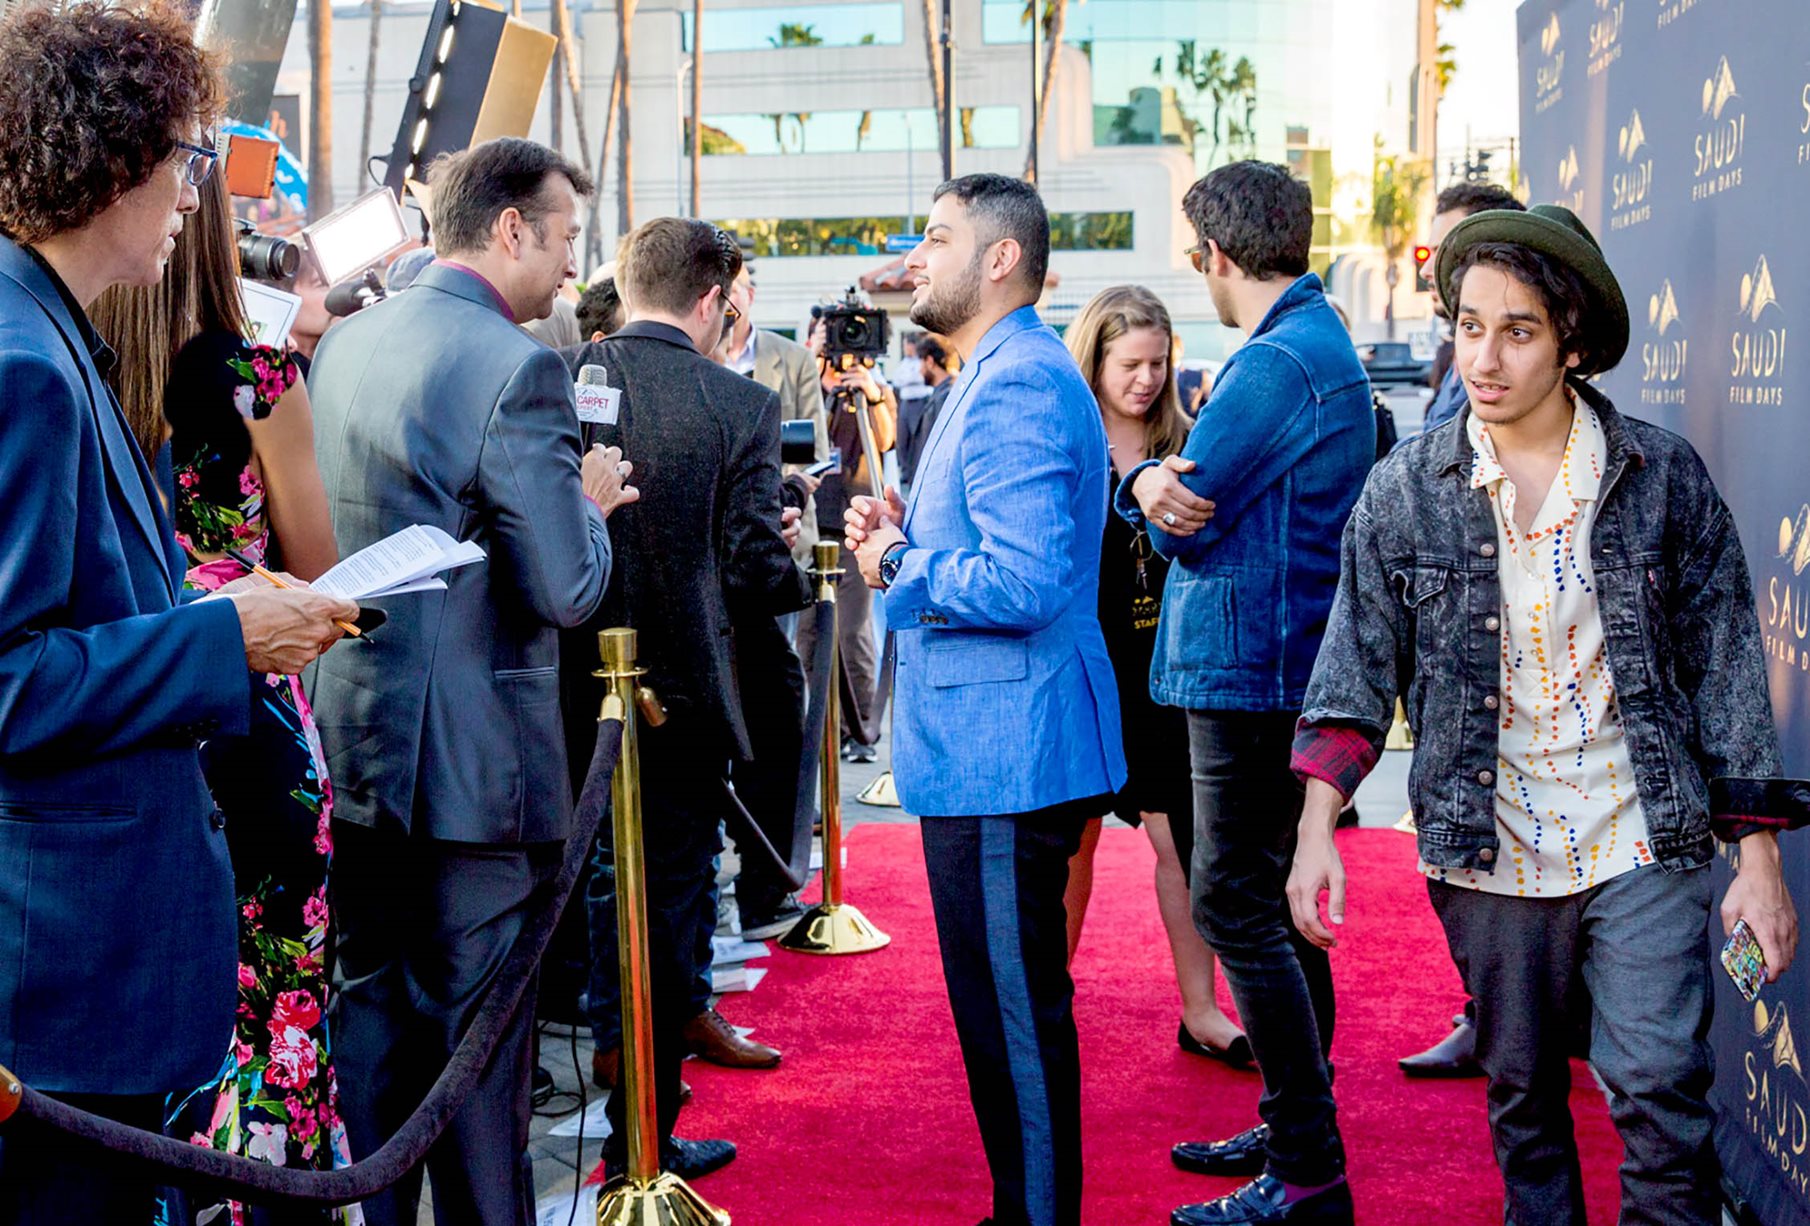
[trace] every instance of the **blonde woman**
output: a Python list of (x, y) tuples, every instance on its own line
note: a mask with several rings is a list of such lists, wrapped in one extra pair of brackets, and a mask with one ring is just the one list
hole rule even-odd
[[(1186, 1051), (1243, 1067), (1252, 1061), (1248, 1041), (1216, 1002), (1214, 956), (1192, 924), (1189, 885), (1194, 826), (1187, 725), (1181, 709), (1157, 705), (1150, 696), (1148, 682), (1168, 562), (1154, 552), (1145, 531), (1110, 513), (1106, 521), (1099, 588), (1099, 618), (1117, 679), (1129, 779), (1114, 803), (1118, 817), (1145, 830), (1157, 855), (1155, 882), (1158, 905), (1172, 950), (1183, 1007), (1177, 1042)], [(1174, 337), (1168, 310), (1152, 292), (1135, 285), (1104, 289), (1085, 305), (1065, 334), (1067, 343), (1098, 401), (1110, 449), (1112, 491), (1123, 474), (1146, 459), (1162, 459), (1180, 452), (1192, 423), (1180, 405), (1172, 361)], [(1093, 859), (1102, 820), (1097, 817), (1088, 825), (1081, 848), (1071, 860), (1067, 899), (1071, 961), (1078, 942), (1093, 879)]]

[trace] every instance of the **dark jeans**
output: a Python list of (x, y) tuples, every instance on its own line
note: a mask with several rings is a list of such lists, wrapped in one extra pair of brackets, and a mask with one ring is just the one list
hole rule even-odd
[[(29, 1120), (14, 1120), (0, 1134), (0, 1226), (64, 1226), (75, 1223), (147, 1223), (153, 1220), (155, 1179), (150, 1171), (121, 1163), (116, 1155), (79, 1145)], [(50, 1096), (79, 1109), (155, 1133), (162, 1131), (164, 1096), (114, 1096), (56, 1093)]]
[[(838, 639), (841, 685), (839, 693), (842, 737), (868, 746), (879, 741), (881, 712), (877, 707), (879, 655), (873, 620), (873, 592), (861, 577), (856, 556), (843, 547), (838, 564), (845, 572), (837, 579)], [(815, 620), (808, 615), (799, 619), (797, 652), (803, 661), (811, 660), (816, 639)], [(834, 539), (841, 539), (842, 525), (836, 525)], [(828, 528), (823, 539), (832, 539)]]
[[(750, 761), (734, 763), (732, 771), (736, 795), (782, 856), (790, 851), (800, 792), (799, 768), (803, 750), (806, 696), (804, 667), (776, 618), (764, 617), (736, 623), (736, 677), (753, 754)], [(736, 884), (737, 901), (744, 917), (772, 914), (783, 902), (793, 887), (763, 855), (750, 852), (741, 856), (742, 868)]]
[[(720, 829), (725, 803), (721, 767), (699, 759), (698, 742), (679, 717), (660, 727), (639, 730), (650, 991), (654, 1038), (654, 1073), (661, 1137), (670, 1136), (678, 1113), (680, 1070), (685, 1054), (681, 1029), (700, 1009), (694, 995), (700, 948), (707, 950), (714, 925), (714, 861), (722, 849)], [(613, 823), (606, 821), (600, 831), (586, 903), (590, 927), (592, 959), (587, 1005), (598, 1050), (606, 1051), (622, 1043)], [(625, 1095), (615, 1093), (608, 1104), (614, 1136), (624, 1138)]]
[(993, 1221), (999, 1226), (1079, 1226), (1081, 1173), (1079, 1056), (1067, 962), (1065, 894), (1069, 859), (1078, 848), (1086, 816), (1072, 811), (1001, 817), (939, 817), (923, 819), (921, 827), (942, 962), (974, 1108), (994, 1185)]
[[(335, 821), (332, 887), (337, 937), (332, 1032), (340, 1107), (354, 1159), (367, 1158), (394, 1134), (425, 1097), (473, 1020), (478, 1006), (526, 925), (531, 896), (560, 867), (561, 844), (491, 845), (429, 840)], [(529, 1155), (534, 988), (531, 984), (485, 1071), (426, 1158), (436, 1222), (449, 1226), (506, 1226), (533, 1221), (534, 1186)], [(370, 1226), (415, 1226), (423, 1172), (418, 1167), (393, 1187), (362, 1202)]]
[(1477, 1057), (1488, 1076), (1489, 1125), (1506, 1188), (1507, 1219), (1519, 1226), (1582, 1226), (1586, 1214), (1569, 1100), (1571, 1082), (1568, 1052), (1579, 972), (1593, 1004), (1590, 1043), (1591, 1061), (1612, 1095), (1610, 1111), (1626, 1150), (1621, 1170), (1621, 1223), (1719, 1223), (1717, 1161), (1712, 1144), (1713, 1112), (1707, 1100), (1711, 1079), (1711, 962), (1705, 946), (1712, 891), (1709, 866), (1671, 873), (1652, 865), (1623, 874), (1589, 890), (1563, 898), (1521, 898), (1430, 882), (1428, 893), (1475, 1006)]
[(1218, 956), (1264, 1081), (1258, 1112), (1270, 1129), (1267, 1169), (1285, 1182), (1311, 1186), (1332, 1182), (1345, 1172), (1345, 1155), (1337, 1127), (1327, 1059), (1335, 1023), (1329, 956), (1299, 935), (1290, 917), (1284, 889), (1295, 849), (1304, 791), (1290, 767), (1296, 713), (1187, 712), (1195, 799), (1195, 845), (1191, 892), (1196, 928)]

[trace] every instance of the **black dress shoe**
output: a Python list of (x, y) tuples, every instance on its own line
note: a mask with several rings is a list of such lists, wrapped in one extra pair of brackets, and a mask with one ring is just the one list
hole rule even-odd
[(1349, 1184), (1343, 1180), (1320, 1192), (1285, 1205), (1286, 1189), (1279, 1179), (1266, 1174), (1226, 1196), (1210, 1202), (1179, 1207), (1171, 1213), (1171, 1226), (1240, 1226), (1251, 1223), (1312, 1223), (1318, 1226), (1352, 1226), (1353, 1206)]
[(1186, 1053), (1220, 1061), (1237, 1068), (1250, 1068), (1255, 1061), (1247, 1036), (1239, 1034), (1223, 1049), (1196, 1040), (1183, 1021), (1178, 1027), (1177, 1041), (1181, 1049)]
[[(736, 1157), (736, 1147), (732, 1142), (720, 1139), (692, 1141), (674, 1136), (669, 1138), (661, 1145), (660, 1169), (687, 1181), (695, 1180), (725, 1167)], [(626, 1141), (619, 1147), (607, 1142), (602, 1153), (607, 1174), (611, 1179), (622, 1173), (626, 1165)]]
[(1459, 1024), (1443, 1039), (1428, 1050), (1399, 1060), (1398, 1065), (1407, 1076), (1418, 1078), (1456, 1079), (1478, 1077), (1485, 1075), (1475, 1056), (1475, 1028), (1468, 1024)]
[(1260, 1124), (1226, 1140), (1211, 1142), (1192, 1142), (1177, 1144), (1172, 1149), (1172, 1162), (1180, 1169), (1194, 1173), (1217, 1176), (1240, 1176), (1261, 1174), (1266, 1164), (1266, 1149), (1270, 1131), (1267, 1125)]

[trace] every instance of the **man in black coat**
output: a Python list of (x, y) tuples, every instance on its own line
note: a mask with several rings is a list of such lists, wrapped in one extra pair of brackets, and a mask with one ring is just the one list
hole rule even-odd
[[(717, 1169), (735, 1156), (730, 1142), (674, 1139), (684, 1027), (696, 1011), (690, 990), (697, 957), (716, 924), (710, 896), (728, 798), (724, 781), (730, 759), (746, 760), (751, 752), (731, 658), (731, 620), (794, 611), (809, 603), (809, 590), (780, 533), (779, 405), (774, 393), (707, 360), (723, 333), (726, 296), (742, 260), (735, 240), (703, 222), (664, 217), (640, 227), (624, 241), (616, 279), (630, 310), (630, 323), (587, 350), (585, 361), (603, 366), (620, 399), (584, 426), (584, 444), (632, 445), (641, 501), (611, 527), (616, 562), (602, 606), (589, 629), (628, 625), (639, 630), (639, 659), (670, 717), (664, 725), (643, 730), (641, 752), (655, 1061), (662, 1167), (689, 1178)], [(620, 1033), (612, 988), (617, 957), (613, 846), (602, 838), (587, 899), (592, 935), (592, 1019), (601, 1051)], [(602, 685), (588, 676), (596, 648), (588, 660), (568, 657), (567, 691), (574, 713), (597, 711)], [(612, 1175), (624, 1159), (624, 1095), (611, 1097), (612, 1138), (604, 1153)]]

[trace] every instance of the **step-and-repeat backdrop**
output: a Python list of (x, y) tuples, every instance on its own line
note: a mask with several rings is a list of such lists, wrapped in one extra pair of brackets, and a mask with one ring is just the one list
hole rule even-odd
[[(1685, 434), (1702, 454), (1739, 522), (1768, 653), (1771, 696), (1789, 772), (1810, 777), (1810, 3), (1805, 0), (1527, 0), (1519, 10), (1521, 173), (1531, 203), (1558, 202), (1577, 212), (1599, 238), (1629, 300), (1634, 332), (1626, 360), (1600, 382), (1620, 409)], [(1768, 1226), (1810, 1226), (1810, 1087), (1799, 1045), (1810, 1033), (1810, 948), (1783, 981), (1746, 1004), (1719, 970), (1715, 1020), (1717, 1143), (1729, 1182)], [(1810, 924), (1810, 832), (1785, 839), (1789, 884)], [(1726, 854), (1714, 870), (1725, 885), (1734, 867)]]

